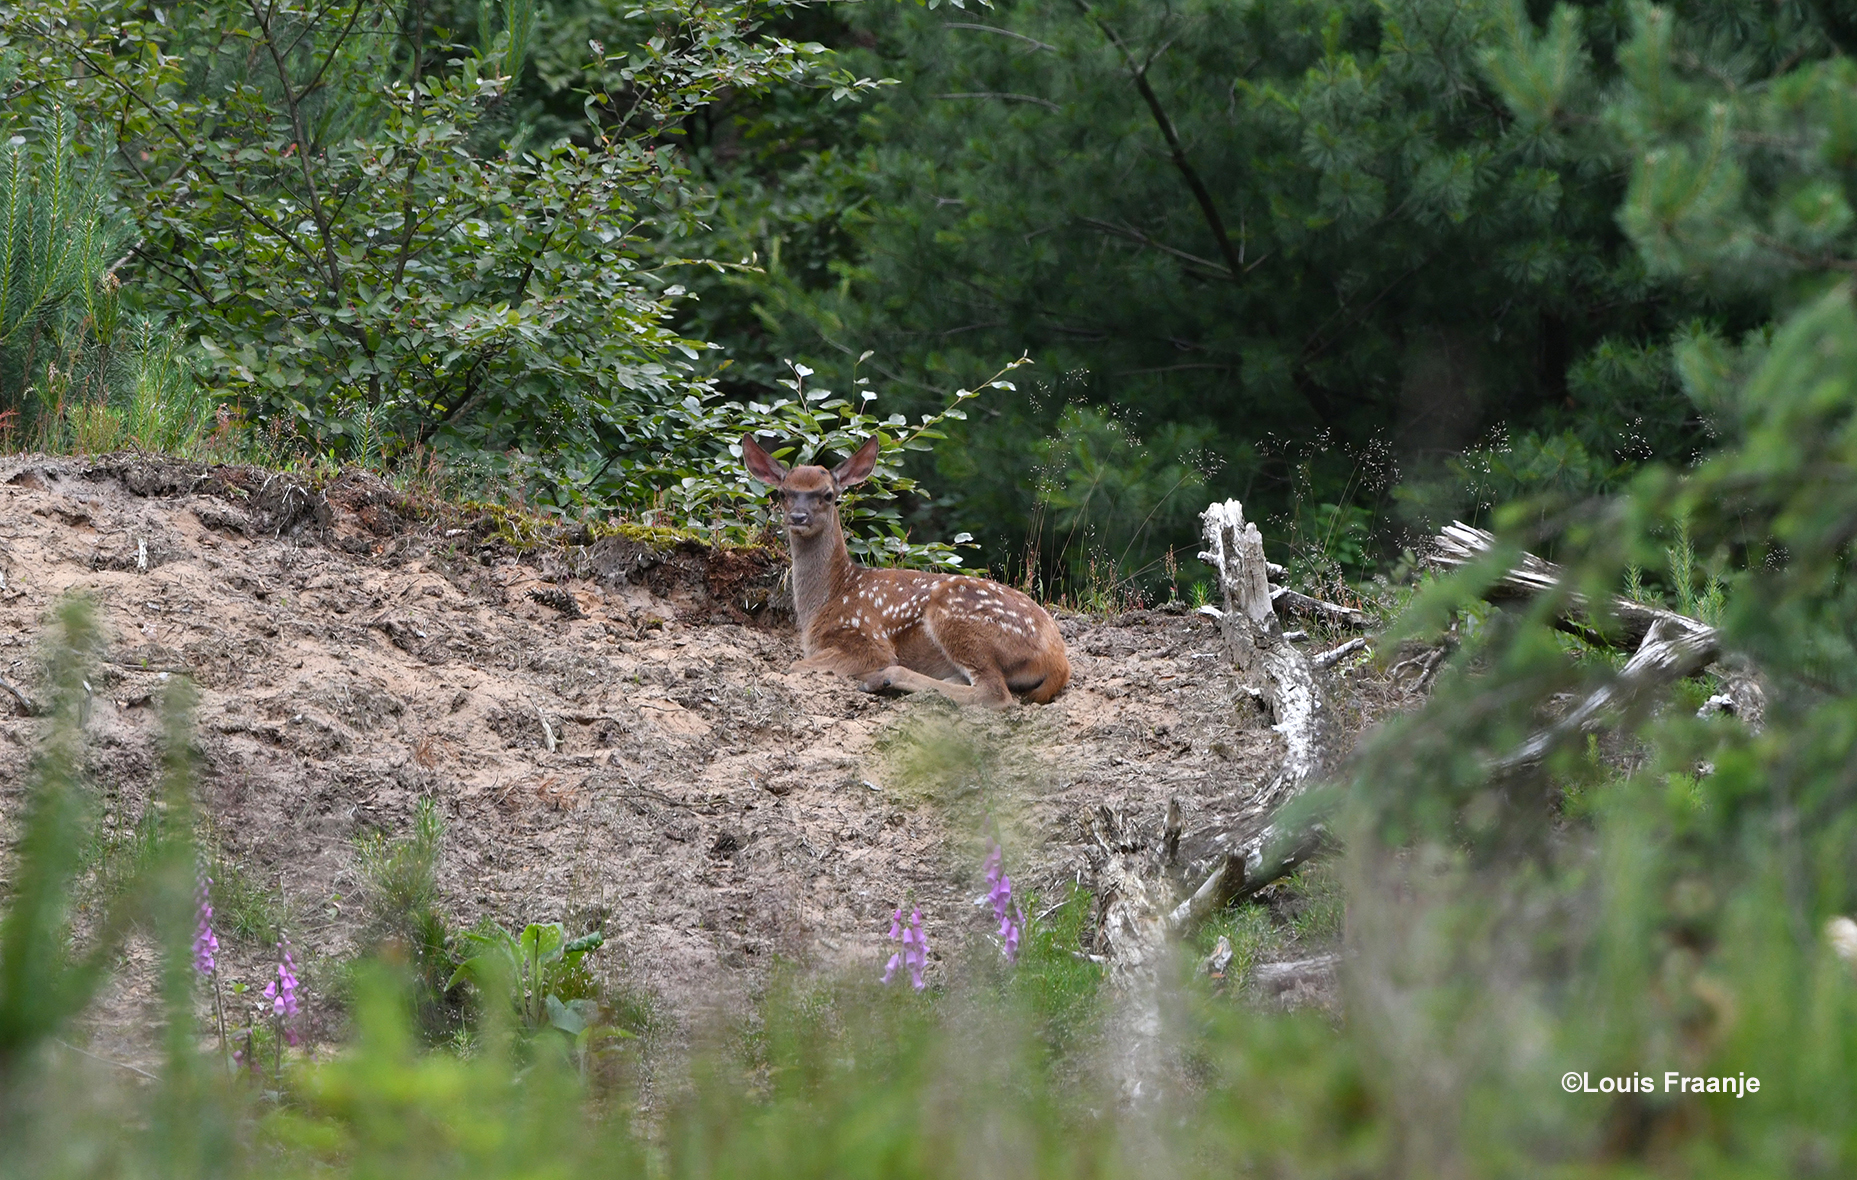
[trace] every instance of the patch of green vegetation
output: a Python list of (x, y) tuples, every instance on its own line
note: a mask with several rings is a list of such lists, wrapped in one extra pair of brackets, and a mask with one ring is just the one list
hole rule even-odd
[(264, 946), (274, 945), (294, 923), (291, 908), (281, 889), (274, 885), (264, 885), (240, 862), (232, 859), (222, 851), (213, 850), (205, 861), (205, 873), (212, 882), (210, 893), (214, 909), (215, 928), (221, 937)]
[(1305, 863), (1286, 881), (1285, 890), (1294, 898), (1287, 924), (1291, 934), (1298, 944), (1307, 945), (1337, 941), (1343, 936), (1347, 896), (1336, 861), (1325, 858)]
[(1054, 1057), (1064, 1057), (1089, 1041), (1101, 1015), (1104, 968), (1084, 954), (1082, 937), (1090, 921), (1095, 901), (1094, 894), (1074, 884), (1060, 903), (1046, 906), (1035, 893), (1025, 899), (1026, 912), (1033, 918), (1021, 944), (1019, 963), (1005, 975), (1005, 994), (1024, 1009), (1043, 1044)]
[[(578, 527), (558, 512), (550, 513), (524, 504), (468, 499), (456, 502), (457, 514), (473, 521), (473, 530), (484, 540), (495, 542), (517, 552), (565, 548)], [(688, 545), (723, 550), (752, 550), (764, 547), (757, 541), (692, 527), (645, 523), (621, 517), (589, 518), (584, 523), (584, 536), (592, 540), (618, 536), (644, 545), (654, 550), (667, 551)]]
[(649, 1039), (664, 1031), (667, 1027), (663, 1001), (656, 993), (647, 988), (626, 982), (601, 984), (596, 979), (595, 986), (583, 992), (583, 998), (595, 998), (600, 1001), (605, 1023), (641, 1039)]
[[(648, 524), (622, 519), (589, 522), (588, 531), (594, 539), (616, 536), (660, 550), (670, 550), (686, 543), (707, 547), (717, 543), (715, 538), (696, 529), (666, 525)], [(752, 548), (724, 537), (719, 544), (721, 548)]]
[(1232, 959), (1223, 972), (1224, 980), (1231, 984), (1241, 984), (1258, 963), (1281, 957), (1289, 942), (1289, 933), (1273, 920), (1267, 908), (1257, 904), (1247, 904), (1228, 909), (1204, 925), (1194, 937), (1200, 960), (1213, 953), (1221, 937), (1226, 939), (1232, 950)]
[(435, 910), (438, 898), (437, 873), (443, 830), (442, 822), (432, 801), (423, 797), (416, 802), (412, 833), (397, 838), (378, 832), (359, 837), (356, 848), (357, 869), (362, 881), (361, 900), (375, 938), (405, 936), (423, 916)]
[[(933, 805), (957, 830), (970, 833), (977, 842), (982, 831), (998, 832), (1005, 843), (1017, 813), (1016, 797), (1044, 777), (1023, 716), (977, 717), (940, 698), (923, 695), (876, 738), (875, 744), (883, 769), (883, 786), (893, 797), (908, 803)], [(985, 854), (983, 849), (974, 855), (974, 864)]]
[(1722, 687), (1720, 679), (1711, 673), (1676, 681), (1671, 687), (1671, 708), (1693, 716)]
[(124, 895), (155, 861), (160, 849), (160, 823), (157, 809), (150, 808), (136, 823), (124, 830), (93, 829), (82, 857), (93, 878), (85, 900), (87, 906), (101, 905), (106, 907)]
[(438, 870), (443, 838), (443, 823), (432, 800), (423, 797), (416, 803), (412, 831), (396, 838), (377, 832), (360, 837), (355, 851), (360, 879), (364, 945), (404, 964), (411, 981), (411, 998), (417, 1024), (429, 1042), (440, 1043), (460, 1030), (466, 1018), (460, 996), (455, 995), (450, 979), (457, 966), (456, 940), (449, 923), (439, 912)]
[(562, 518), (541, 512), (527, 506), (481, 500), (463, 500), (456, 505), (461, 514), (472, 521), (472, 528), (481, 540), (493, 541), (519, 552), (561, 545), (565, 529)]
[(1232, 958), (1216, 983), (1236, 994), (1258, 964), (1293, 958), (1322, 949), (1332, 949), (1344, 934), (1346, 895), (1338, 863), (1326, 858), (1306, 863), (1268, 892), (1268, 897), (1229, 908), (1200, 927), (1192, 941), (1198, 963), (1212, 954), (1222, 937), (1231, 948)]
[(533, 1032), (551, 1026), (573, 1036), (604, 1025), (599, 985), (585, 960), (604, 944), (604, 935), (596, 931), (569, 940), (561, 923), (531, 923), (515, 934), (487, 918), (460, 936), (458, 943), (460, 960), (446, 987), (470, 982), (486, 1005), (495, 1005), (498, 994), (506, 993), (523, 1029)]

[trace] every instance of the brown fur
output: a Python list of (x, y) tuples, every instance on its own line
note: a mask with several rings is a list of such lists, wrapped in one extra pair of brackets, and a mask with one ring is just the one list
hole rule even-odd
[(803, 465), (787, 470), (746, 435), (742, 441), (744, 462), (755, 479), (776, 487), (783, 498), (794, 565), (793, 584), (803, 655), (796, 667), (828, 669), (858, 680), (866, 690), (936, 691), (960, 702), (1007, 707), (1015, 691), (1034, 703), (1049, 702), (1068, 684), (1070, 670), (1063, 639), (1050, 615), (1025, 594), (995, 582), (970, 576), (861, 567), (850, 561), (838, 515), (838, 494), (871, 475), (879, 441), (874, 437), (837, 469)]

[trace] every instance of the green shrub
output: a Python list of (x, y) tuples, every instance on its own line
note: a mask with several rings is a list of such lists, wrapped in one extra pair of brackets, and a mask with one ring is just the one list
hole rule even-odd
[(413, 830), (405, 836), (392, 838), (377, 832), (360, 838), (356, 849), (366, 945), (404, 960), (411, 976), (412, 1000), (417, 1024), (429, 1041), (437, 1043), (460, 1033), (464, 1023), (461, 1005), (453, 1001), (452, 977), (457, 968), (457, 940), (449, 922), (439, 911), (438, 872), (444, 826), (431, 799), (422, 797), (415, 806)]
[(377, 831), (357, 841), (357, 867), (362, 883), (361, 902), (375, 937), (408, 937), (424, 916), (435, 911), (438, 900), (437, 872), (444, 827), (433, 802), (427, 797), (416, 802), (412, 833), (395, 839)]
[(533, 1031), (551, 1027), (575, 1039), (603, 1024), (596, 984), (582, 960), (604, 944), (604, 935), (596, 931), (569, 941), (560, 923), (529, 924), (518, 934), (513, 934), (487, 920), (461, 936), (462, 960), (445, 986), (449, 988), (469, 981), (491, 1007), (499, 994), (506, 994), (522, 1029)]
[(97, 453), (134, 447), (192, 454), (201, 449), (215, 421), (214, 400), (198, 380), (193, 354), (163, 318), (126, 310), (119, 274), (129, 229), (111, 197), (106, 153), (79, 143), (74, 115), (55, 105), (23, 123), (11, 120), (0, 129), (9, 138), (0, 147), (0, 446)]

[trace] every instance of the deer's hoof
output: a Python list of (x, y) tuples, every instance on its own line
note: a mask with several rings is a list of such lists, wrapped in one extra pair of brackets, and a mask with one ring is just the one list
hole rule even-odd
[(893, 687), (893, 683), (889, 668), (885, 668), (867, 674), (859, 680), (860, 691), (871, 693), (878, 693)]

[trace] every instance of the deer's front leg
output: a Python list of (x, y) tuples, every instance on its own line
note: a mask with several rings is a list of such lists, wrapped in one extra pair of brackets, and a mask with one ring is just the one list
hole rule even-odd
[(980, 705), (997, 709), (1010, 706), (1014, 700), (1003, 681), (997, 678), (973, 685), (938, 679), (900, 665), (894, 665), (868, 674), (860, 679), (864, 691), (876, 692), (891, 689), (906, 692), (935, 692), (963, 705)]
[(811, 653), (794, 664), (795, 671), (818, 670), (830, 671), (862, 682), (873, 673), (880, 673), (895, 662), (896, 656), (892, 647), (874, 637), (855, 632), (833, 634), (827, 641), (817, 645)]

